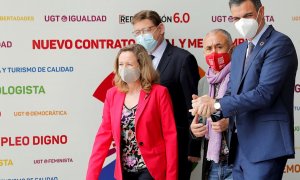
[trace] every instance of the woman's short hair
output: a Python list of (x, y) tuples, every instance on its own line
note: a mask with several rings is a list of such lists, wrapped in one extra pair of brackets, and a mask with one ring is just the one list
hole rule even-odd
[(114, 85), (122, 92), (128, 92), (128, 87), (127, 83), (122, 80), (119, 74), (119, 58), (121, 53), (126, 52), (132, 52), (135, 56), (137, 59), (139, 66), (140, 72), (140, 76), (139, 81), (140, 79), (142, 89), (147, 92), (150, 92), (153, 83), (159, 83), (159, 76), (157, 71), (153, 68), (152, 61), (148, 53), (145, 48), (141, 45), (137, 44), (132, 44), (121, 48), (116, 57), (114, 65), (114, 70), (115, 74), (114, 81)]

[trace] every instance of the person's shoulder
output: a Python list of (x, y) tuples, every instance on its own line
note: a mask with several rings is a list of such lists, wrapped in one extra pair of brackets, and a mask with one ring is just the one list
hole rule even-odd
[(167, 87), (164, 86), (159, 84), (153, 84), (151, 90), (150, 95), (151, 93), (153, 97), (158, 97), (156, 98), (161, 99), (167, 96), (169, 96), (169, 92), (167, 88)]
[(107, 90), (110, 92), (114, 92), (118, 91), (118, 88), (115, 86), (112, 87)]
[(151, 92), (155, 94), (163, 94), (168, 92), (167, 86), (166, 88), (165, 86), (158, 84), (153, 84), (151, 88)]
[(177, 55), (183, 56), (187, 56), (192, 55), (188, 50), (181, 48), (177, 46), (171, 45), (173, 44), (168, 43), (168, 47), (167, 49), (173, 53)]
[(292, 43), (292, 41), (289, 37), (289, 36), (285, 34), (274, 29), (273, 34), (272, 32), (271, 40), (272, 38), (274, 42), (283, 42), (281, 41)]
[(178, 54), (185, 55), (185, 56), (192, 55), (188, 50), (181, 48), (180, 47), (171, 45), (173, 49), (173, 52)]
[(153, 84), (151, 88), (153, 88), (150, 90), (155, 91), (163, 91), (167, 89), (165, 86), (158, 84)]
[(115, 86), (112, 87), (107, 90), (107, 95), (115, 94), (119, 92), (118, 88)]
[(203, 76), (199, 81), (200, 84), (209, 83), (207, 81), (207, 77), (205, 76)]
[(234, 49), (234, 51), (236, 51), (242, 49), (246, 46), (247, 48), (247, 40), (245, 40), (245, 41), (237, 45)]
[(209, 84), (207, 80), (207, 78), (208, 77), (204, 76), (199, 80), (198, 85), (198, 95), (200, 96), (208, 94), (209, 88)]

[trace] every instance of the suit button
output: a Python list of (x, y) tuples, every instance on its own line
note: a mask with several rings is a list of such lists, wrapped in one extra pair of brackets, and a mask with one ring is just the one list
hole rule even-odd
[(139, 145), (142, 146), (145, 144), (143, 142), (139, 142)]

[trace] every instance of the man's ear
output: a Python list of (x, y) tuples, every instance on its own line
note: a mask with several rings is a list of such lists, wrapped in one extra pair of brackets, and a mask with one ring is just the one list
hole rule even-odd
[(264, 6), (261, 6), (261, 13), (263, 16), (263, 18), (265, 14), (264, 11)]
[(232, 43), (229, 49), (228, 53), (231, 54), (232, 54), (233, 51), (236, 46), (234, 46), (236, 45)]
[(161, 36), (162, 35), (165, 33), (165, 27), (163, 23), (160, 23), (159, 26)]

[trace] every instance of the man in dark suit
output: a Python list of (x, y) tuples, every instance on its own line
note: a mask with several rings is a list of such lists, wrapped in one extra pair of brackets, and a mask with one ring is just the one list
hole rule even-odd
[(229, 127), (231, 131), (230, 154), (234, 161), (233, 175), (233, 179), (247, 179), (251, 180), (268, 179), (276, 180), (282, 178), (283, 172), (288, 158), (293, 158), (295, 153), (294, 146), (294, 89), (296, 73), (298, 65), (298, 61), (295, 48), (291, 40), (285, 35), (277, 31), (270, 25), (265, 24), (264, 17), (264, 7), (259, 0), (230, 0), (229, 3), (235, 26), (239, 33), (248, 40), (236, 47), (232, 55), (231, 64), (231, 77), (226, 95), (220, 99), (212, 99), (207, 96), (203, 96), (193, 100), (193, 108), (192, 113), (207, 116), (215, 112), (220, 112), (226, 117), (232, 117)]
[[(148, 10), (144, 10), (135, 14), (132, 20), (133, 28), (133, 34), (135, 37), (137, 42), (145, 47), (153, 59), (153, 65), (160, 75), (160, 83), (168, 88), (171, 97), (174, 110), (178, 139), (179, 176), (179, 180), (186, 180), (190, 179), (191, 169), (191, 162), (198, 162), (200, 154), (200, 142), (191, 138), (189, 132), (189, 125), (192, 121), (192, 117), (188, 111), (191, 107), (192, 94), (196, 94), (198, 82), (200, 78), (196, 59), (192, 54), (187, 51), (174, 46), (167, 42), (164, 37), (165, 31), (165, 27), (161, 20), (161, 19), (157, 12)], [(152, 133), (156, 133), (154, 129)]]

